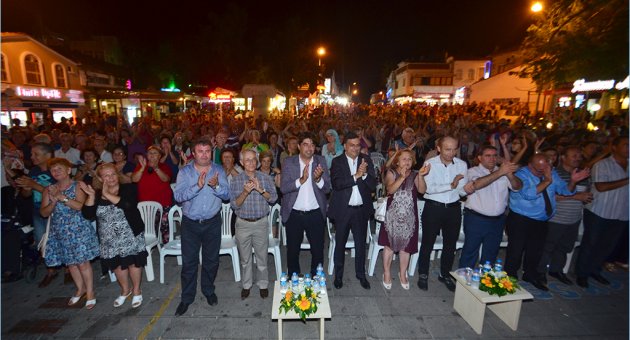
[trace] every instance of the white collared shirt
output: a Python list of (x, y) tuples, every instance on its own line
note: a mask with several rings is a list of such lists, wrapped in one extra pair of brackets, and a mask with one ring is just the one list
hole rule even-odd
[[(314, 210), (319, 208), (319, 205), (315, 196), (312, 177), (313, 177), (313, 167), (314, 158), (311, 158), (308, 171), (309, 175), (308, 179), (303, 183), (305, 184), (300, 184), (300, 179), (298, 178), (295, 183), (297, 189), (298, 187), (299, 189), (298, 195), (296, 201), (293, 206), (293, 209), (303, 211), (309, 211)], [(306, 165), (298, 155), (300, 167), (300, 174), (302, 174)], [(320, 181), (316, 183), (317, 187), (321, 189), (325, 183), (320, 177)]]
[[(443, 203), (452, 203), (458, 201), (460, 197), (466, 195), (463, 189), (464, 185), (468, 182), (467, 167), (466, 163), (455, 157), (450, 164), (446, 165), (440, 160), (440, 156), (438, 155), (427, 160), (424, 164), (432, 164), (429, 173), (424, 177), (427, 188), (424, 198)], [(460, 174), (464, 176), (458, 183), (457, 187), (454, 189), (451, 188), (451, 184), (456, 176)]]
[(627, 185), (619, 188), (603, 192), (597, 191), (595, 184), (601, 182), (610, 182), (629, 177), (628, 176), (627, 170), (623, 169), (612, 156), (596, 162), (592, 168), (591, 177), (592, 184), (591, 191), (593, 194), (593, 200), (586, 208), (598, 216), (606, 219), (628, 221), (629, 219), (629, 198)]
[[(473, 210), (483, 215), (490, 216), (498, 216), (504, 213), (508, 203), (509, 190), (512, 190), (511, 184), (509, 180), (506, 176), (501, 176), (484, 188), (477, 190), (472, 194), (468, 195), (465, 205), (466, 208)], [(479, 178), (489, 175), (491, 172), (486, 168), (479, 164), (478, 166), (468, 169), (468, 180), (473, 181)], [(495, 166), (494, 172), (499, 168)]]
[[(363, 202), (357, 185), (355, 184), (352, 188), (352, 193), (349, 202), (349, 206), (359, 206), (363, 204)], [(357, 171), (359, 156), (355, 159), (350, 158), (347, 154), (345, 154), (350, 169), (350, 173), (353, 179), (356, 184), (356, 178), (353, 178)], [(366, 175), (363, 175), (362, 178), (365, 179)]]
[(103, 150), (103, 151), (100, 155), (100, 159), (102, 162), (111, 163), (113, 162), (113, 158), (111, 153), (109, 151), (105, 150)]

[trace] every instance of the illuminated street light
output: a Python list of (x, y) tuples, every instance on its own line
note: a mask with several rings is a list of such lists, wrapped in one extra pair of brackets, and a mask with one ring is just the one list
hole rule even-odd
[(320, 47), (317, 49), (318, 61), (318, 66), (321, 66), (321, 59), (326, 53), (326, 51), (324, 47)]
[(541, 2), (537, 1), (538, 2), (533, 3), (530, 9), (531, 9), (532, 12), (537, 13), (542, 11), (543, 9), (543, 4)]

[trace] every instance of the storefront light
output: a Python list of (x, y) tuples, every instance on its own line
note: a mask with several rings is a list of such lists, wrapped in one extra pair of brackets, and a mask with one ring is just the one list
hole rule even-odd
[(108, 103), (106, 102), (108, 101), (102, 101), (101, 103), (101, 107), (102, 106), (106, 107)]
[(552, 122), (549, 122), (546, 124), (546, 128), (550, 130), (553, 128), (553, 124)]

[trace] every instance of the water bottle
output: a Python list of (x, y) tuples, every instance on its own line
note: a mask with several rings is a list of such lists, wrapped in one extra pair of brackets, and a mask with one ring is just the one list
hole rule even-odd
[(299, 293), (298, 286), (298, 277), (297, 273), (293, 272), (293, 273), (291, 277), (291, 286), (293, 293)]
[(284, 272), (281, 273), (280, 282), (280, 293), (285, 294), (288, 290), (287, 274)]
[(477, 270), (476, 268), (472, 274), (471, 281), (471, 287), (477, 289), (479, 288), (480, 280), (481, 275), (478, 269)]
[(316, 268), (316, 274), (320, 277), (324, 276), (324, 272), (323, 265), (320, 263), (319, 263)]
[(326, 277), (321, 275), (319, 284), (320, 288), (320, 294), (322, 295), (326, 295), (327, 293), (326, 281)]
[(305, 288), (311, 288), (312, 281), (310, 275), (311, 274), (305, 274), (304, 283)]
[(492, 266), (490, 262), (491, 261), (486, 261), (484, 265), (483, 266), (483, 274), (487, 273), (491, 271), (492, 271)]
[(315, 278), (313, 278), (312, 283), (312, 289), (314, 293), (319, 293), (320, 289), (319, 281), (319, 277)]
[(503, 268), (502, 261), (501, 259), (497, 259), (494, 267), (495, 277), (499, 278), (503, 276), (502, 271), (503, 273)]
[(470, 286), (472, 283), (472, 271), (474, 271), (470, 268), (468, 266), (465, 270), (466, 285)]
[(298, 279), (298, 293), (303, 293), (305, 288), (304, 282), (304, 278), (301, 274)]

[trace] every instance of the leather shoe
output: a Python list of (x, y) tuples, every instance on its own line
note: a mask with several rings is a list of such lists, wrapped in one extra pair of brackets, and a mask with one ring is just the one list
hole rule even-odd
[(361, 278), (357, 279), (359, 280), (361, 287), (367, 290), (371, 289), (371, 288), (370, 284), (366, 278)]
[(586, 277), (578, 277), (576, 281), (577, 281), (577, 285), (583, 288), (588, 288), (589, 286), (588, 282), (588, 278)]
[(249, 298), (250, 293), (250, 289), (242, 289), (241, 294), (241, 299), (243, 300), (247, 298), (248, 296)]
[(591, 277), (598, 282), (604, 285), (609, 285), (610, 283), (608, 280), (601, 275), (599, 274), (591, 274)]
[(218, 299), (216, 294), (214, 293), (207, 297), (207, 301), (210, 306), (213, 306), (218, 304)]
[(548, 272), (549, 276), (553, 277), (559, 281), (567, 285), (573, 285), (573, 283), (564, 273), (560, 272)]
[(43, 288), (49, 285), (58, 275), (58, 273), (56, 272), (52, 273), (54, 274), (47, 273), (43, 280), (39, 283), (38, 287), (41, 288)]
[(529, 279), (524, 279), (524, 281), (528, 282), (534, 286), (536, 288), (543, 291), (549, 291), (549, 289), (545, 283), (541, 280), (537, 279), (531, 279), (527, 278)]
[(188, 311), (189, 304), (182, 302), (181, 301), (177, 308), (175, 314), (175, 316), (180, 316), (186, 313), (187, 309)]
[(421, 274), (420, 273), (418, 282), (417, 284), (419, 288), (420, 289), (426, 291), (428, 290), (428, 276), (425, 274)]
[(450, 277), (441, 275), (439, 276), (438, 277), (438, 281), (442, 282), (447, 288), (449, 291), (454, 292), (456, 287), (455, 284)]
[(335, 288), (337, 289), (341, 289), (343, 287), (343, 283), (341, 279), (339, 279), (335, 278), (333, 283)]
[(266, 298), (268, 297), (269, 293), (268, 289), (260, 289), (260, 294), (261, 298), (265, 299)]

